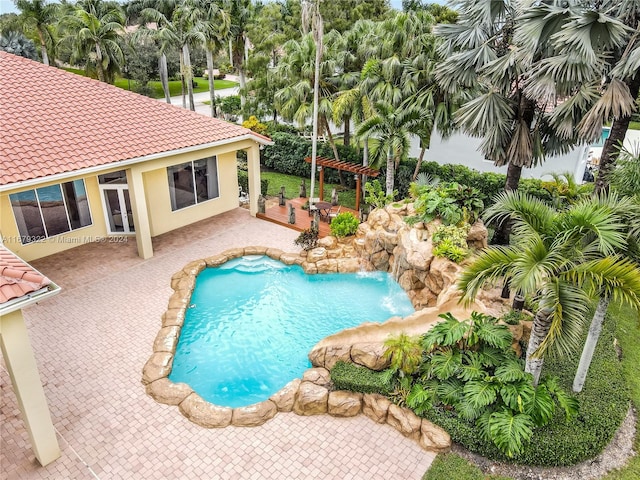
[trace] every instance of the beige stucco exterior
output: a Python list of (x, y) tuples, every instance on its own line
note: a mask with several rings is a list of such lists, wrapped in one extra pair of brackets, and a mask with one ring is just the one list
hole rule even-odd
[[(138, 162), (124, 162), (85, 172), (80, 171), (77, 175), (60, 177), (53, 180), (45, 178), (41, 181), (11, 188), (5, 188), (0, 194), (0, 231), (4, 245), (23, 259), (29, 261), (60, 252), (85, 243), (101, 241), (109, 235), (98, 175), (125, 169), (131, 202), (138, 252), (141, 257), (148, 258), (153, 254), (151, 239), (156, 236), (238, 207), (238, 185), (236, 152), (243, 149), (247, 152), (249, 172), (250, 211), (254, 216), (257, 211), (257, 199), (260, 187), (259, 158), (259, 144), (252, 140), (243, 140), (195, 150), (179, 152), (153, 159), (144, 159)], [(35, 242), (22, 244), (19, 231), (9, 198), (10, 194), (70, 181), (84, 179), (92, 221), (91, 225)], [(212, 156), (217, 157), (219, 197), (172, 212), (171, 206), (167, 167)]]

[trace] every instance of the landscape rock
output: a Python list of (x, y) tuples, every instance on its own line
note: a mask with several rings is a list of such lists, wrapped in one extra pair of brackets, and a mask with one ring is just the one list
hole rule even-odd
[(237, 426), (249, 427), (262, 425), (267, 421), (275, 416), (278, 411), (276, 404), (270, 400), (267, 400), (262, 402), (244, 407), (234, 408), (232, 413), (231, 424)]
[(331, 370), (335, 365), (339, 361), (351, 361), (350, 353), (351, 345), (339, 345), (335, 346), (327, 347), (325, 352), (324, 365), (325, 369)]
[(358, 415), (362, 409), (362, 399), (363, 395), (361, 393), (346, 391), (333, 391), (329, 393), (328, 402), (328, 413), (333, 416), (342, 417), (350, 417)]
[(311, 382), (304, 381), (300, 384), (293, 408), (293, 412), (299, 415), (307, 416), (312, 415), (323, 414), (327, 412), (328, 400), (329, 392), (327, 388), (315, 384)]
[(421, 426), (421, 419), (410, 410), (405, 408), (400, 407), (392, 403), (389, 407), (386, 422), (405, 436), (417, 440), (420, 438)]
[(157, 402), (169, 405), (178, 405), (188, 396), (193, 392), (192, 388), (188, 385), (184, 383), (174, 383), (167, 378), (163, 377), (147, 385), (146, 390), (147, 394), (157, 401)]
[(380, 343), (358, 343), (351, 346), (350, 355), (353, 363), (361, 365), (373, 370), (380, 371), (388, 367), (390, 360), (384, 358), (385, 346)]
[(146, 385), (159, 379), (168, 376), (171, 371), (173, 358), (173, 354), (168, 352), (158, 352), (151, 355), (151, 356), (143, 368), (143, 374), (142, 383)]
[(169, 326), (161, 328), (155, 339), (154, 343), (153, 348), (155, 352), (167, 352), (171, 353), (175, 352), (175, 348), (177, 344), (180, 331), (180, 326)]
[(230, 425), (232, 417), (232, 409), (228, 407), (223, 407), (214, 405), (204, 400), (197, 393), (192, 393), (178, 406), (182, 414), (191, 421), (206, 428), (221, 428)]
[(301, 381), (300, 379), (294, 379), (269, 398), (276, 406), (279, 412), (290, 412), (292, 411), (295, 400)]
[(428, 451), (440, 453), (449, 451), (451, 447), (451, 439), (449, 434), (444, 430), (426, 419), (422, 419), (420, 430), (420, 437), (419, 442), (422, 448)]
[(325, 387), (329, 387), (331, 384), (330, 372), (325, 368), (319, 367), (311, 368), (306, 370), (303, 375), (302, 381), (307, 381)]
[(386, 422), (389, 408), (392, 403), (388, 398), (380, 394), (363, 394), (363, 414), (365, 415), (374, 421), (381, 424)]

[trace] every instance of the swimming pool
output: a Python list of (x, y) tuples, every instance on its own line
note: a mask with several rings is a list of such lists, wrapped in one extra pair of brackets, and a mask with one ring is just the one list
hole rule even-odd
[(220, 406), (238, 407), (264, 401), (294, 378), (298, 378), (310, 366), (307, 356), (310, 349), (324, 337), (367, 321), (381, 322), (392, 316), (407, 316), (415, 311), (403, 289), (385, 272), (307, 275), (297, 264), (289, 266), (265, 256), (245, 256), (230, 261), (217, 268), (206, 268), (198, 275), (176, 349), (169, 380), (186, 383), (205, 400)]

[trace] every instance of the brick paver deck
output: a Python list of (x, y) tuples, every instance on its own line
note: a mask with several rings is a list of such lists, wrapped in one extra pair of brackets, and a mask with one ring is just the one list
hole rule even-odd
[(63, 450), (62, 457), (45, 468), (39, 466), (32, 452), (6, 369), (0, 364), (0, 479), (378, 479), (420, 479), (435, 457), (388, 426), (376, 424), (364, 416), (341, 420), (327, 415), (307, 417), (281, 413), (262, 427), (252, 428), (205, 429), (189, 422), (175, 408), (157, 403), (147, 396), (140, 382), (142, 368), (148, 357), (171, 291), (169, 277), (187, 262), (237, 246), (264, 245), (294, 251), (295, 231), (250, 217), (246, 210), (240, 209), (154, 239), (155, 256), (147, 261), (136, 257), (135, 242), (88, 244), (32, 263), (35, 267), (65, 289), (60, 295), (24, 311), (55, 427)]

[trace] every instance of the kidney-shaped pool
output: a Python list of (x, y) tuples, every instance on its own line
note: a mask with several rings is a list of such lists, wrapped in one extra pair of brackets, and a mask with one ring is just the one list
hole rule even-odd
[(407, 316), (415, 311), (405, 292), (389, 274), (381, 272), (320, 274), (308, 275), (297, 265), (289, 266), (265, 256), (246, 256), (231, 260), (219, 267), (205, 269), (198, 275), (177, 346), (170, 378), (174, 382), (185, 382), (205, 400), (220, 406), (241, 407), (266, 400), (293, 379), (299, 377), (310, 366), (307, 355), (311, 348), (324, 337), (365, 322), (381, 322), (392, 316)]

